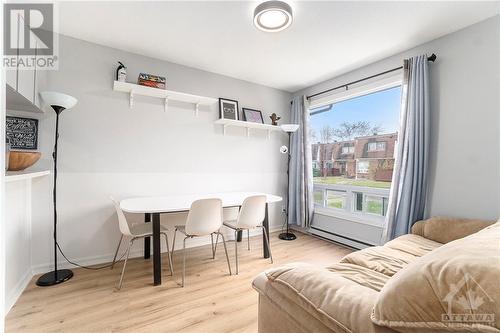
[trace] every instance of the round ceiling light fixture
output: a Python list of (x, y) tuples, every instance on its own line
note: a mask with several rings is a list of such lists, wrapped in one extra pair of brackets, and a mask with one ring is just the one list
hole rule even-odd
[(255, 8), (254, 13), (254, 25), (259, 29), (263, 31), (270, 32), (276, 32), (281, 31), (287, 28), (292, 24), (293, 18), (292, 9), (290, 5), (282, 1), (267, 1), (260, 4)]

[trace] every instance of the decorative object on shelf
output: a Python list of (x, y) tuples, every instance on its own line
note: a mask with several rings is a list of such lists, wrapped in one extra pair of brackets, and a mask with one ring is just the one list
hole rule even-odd
[(41, 156), (41, 152), (19, 151), (14, 151), (10, 150), (8, 162), (6, 159), (6, 165), (8, 165), (8, 171), (21, 171), (35, 164), (39, 160)]
[(250, 122), (259, 123), (263, 124), (264, 123), (261, 111), (247, 108), (242, 108), (243, 120), (246, 121)]
[[(287, 169), (287, 189), (286, 212), (286, 226), (287, 224), (286, 232), (279, 235), (279, 238), (283, 240), (292, 240), (296, 239), (296, 235), (295, 235), (289, 231), (289, 212), (290, 206), (288, 189), (289, 191), (289, 174), (291, 155), (289, 150), (286, 146), (282, 146), (279, 151), (283, 154), (287, 154), (288, 158)], [(284, 124), (280, 126), (282, 130), (288, 134), (288, 147), (290, 146), (291, 140), (291, 134), (299, 129), (299, 125), (295, 124)]]
[(6, 136), (9, 140), (12, 149), (34, 150), (38, 149), (38, 119), (26, 118), (22, 117), (6, 116)]
[(120, 82), (126, 82), (126, 74), (127, 76), (126, 67), (122, 62), (118, 61), (119, 65), (116, 71), (116, 80)]
[(9, 166), (10, 148), (10, 142), (8, 137), (6, 137), (5, 150), (5, 170), (7, 171)]
[(271, 121), (272, 121), (272, 125), (277, 126), (278, 126), (278, 121), (282, 118), (278, 116), (277, 117), (276, 113), (272, 113), (270, 117)]
[(57, 153), (59, 133), (58, 134), (59, 121), (59, 117), (63, 110), (73, 108), (77, 103), (77, 99), (68, 95), (56, 92), (43, 92), (39, 94), (46, 105), (50, 105), (56, 114), (55, 135), (55, 141), (53, 154), (54, 166), (53, 198), (53, 205), (54, 211), (53, 220), (54, 256), (54, 271), (46, 273), (39, 277), (36, 283), (39, 286), (49, 286), (58, 284), (66, 281), (73, 277), (73, 273), (71, 270), (67, 269), (58, 270), (57, 263), (58, 244), (57, 241)]
[(166, 89), (166, 79), (165, 77), (149, 74), (144, 73), (140, 73), (138, 79), (138, 84), (140, 85), (161, 89)]
[(287, 28), (292, 24), (293, 18), (293, 13), (292, 9), (290, 5), (282, 1), (271, 0), (261, 3), (255, 8), (254, 13), (254, 25), (260, 30), (267, 32), (276, 32), (281, 31)]
[(223, 98), (219, 98), (219, 107), (220, 119), (226, 119), (239, 120), (239, 114), (238, 101)]

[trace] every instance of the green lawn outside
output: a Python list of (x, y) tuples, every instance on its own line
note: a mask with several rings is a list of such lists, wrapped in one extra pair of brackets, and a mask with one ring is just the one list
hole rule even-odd
[(351, 179), (339, 176), (332, 176), (330, 177), (314, 177), (313, 182), (317, 184), (338, 185), (348, 185), (368, 187), (385, 188), (389, 189), (391, 185), (391, 182), (376, 181), (365, 179)]

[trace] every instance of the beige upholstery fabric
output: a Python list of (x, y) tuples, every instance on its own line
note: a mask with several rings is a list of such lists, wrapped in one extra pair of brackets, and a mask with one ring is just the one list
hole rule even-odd
[[(500, 221), (495, 224), (468, 237), (456, 240), (440, 247), (412, 263), (389, 280), (380, 292), (371, 317), (374, 323), (392, 328), (400, 332), (425, 332), (429, 329), (458, 332), (500, 332), (500, 290), (498, 286), (500, 281)], [(469, 322), (453, 315), (471, 314), (483, 316), (480, 322)], [(452, 323), (446, 320), (447, 316), (456, 320)], [(467, 319), (480, 319), (476, 315)], [(493, 319), (491, 323), (482, 322)]]
[(412, 227), (412, 233), (440, 243), (445, 243), (468, 236), (496, 222), (494, 221), (471, 219), (463, 219), (447, 217), (432, 217), (432, 218), (415, 223)]
[(439, 243), (414, 234), (408, 234), (399, 237), (391, 241), (387, 242), (384, 246), (410, 254), (415, 256), (420, 257), (426, 254), (443, 245), (442, 243)]
[[(500, 316), (500, 292), (495, 283), (500, 280), (498, 273), (500, 266), (500, 241), (498, 231), (486, 230), (464, 239), (442, 245), (450, 241), (471, 234), (492, 223), (486, 221), (439, 218), (434, 218), (416, 223), (410, 235), (405, 235), (387, 243), (382, 247), (374, 247), (350, 254), (343, 258), (341, 263), (333, 264), (325, 268), (304, 264), (292, 264), (272, 269), (259, 275), (253, 282), (253, 286), (259, 293), (259, 333), (303, 333), (307, 332), (362, 333), (392, 333), (396, 332), (413, 333), (442, 333), (450, 328), (435, 321), (447, 310), (447, 303), (442, 301), (443, 293), (448, 294), (452, 285), (460, 283), (460, 278), (469, 272), (477, 281), (498, 303), (494, 312), (488, 305), (487, 311), (493, 311), (497, 329)], [(481, 332), (477, 326), (454, 330), (456, 332)], [(484, 331), (500, 333), (496, 328), (479, 327)], [(423, 325), (423, 319), (432, 323)], [(460, 304), (466, 304), (461, 297)], [(452, 229), (457, 222), (457, 230)]]
[[(373, 324), (370, 319), (370, 314), (373, 307), (373, 303), (377, 296), (378, 292), (370, 288), (362, 286), (335, 273), (316, 266), (305, 264), (292, 264), (269, 270), (255, 279), (253, 284), (256, 289), (281, 306), (288, 303), (295, 305), (283, 309), (299, 319), (301, 311), (306, 311), (308, 316), (312, 316), (324, 326), (335, 332), (355, 332), (372, 333), (393, 332), (392, 330)], [(266, 330), (261, 332), (272, 332)]]

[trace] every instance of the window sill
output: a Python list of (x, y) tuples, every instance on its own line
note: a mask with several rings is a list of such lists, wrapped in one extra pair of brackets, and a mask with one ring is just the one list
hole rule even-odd
[(385, 217), (378, 217), (373, 215), (367, 214), (363, 214), (351, 213), (336, 209), (330, 209), (322, 207), (315, 207), (314, 213), (331, 217), (339, 218), (353, 222), (372, 226), (380, 228), (385, 228)]

